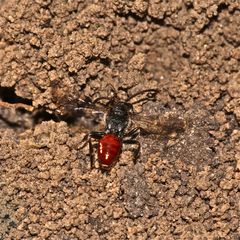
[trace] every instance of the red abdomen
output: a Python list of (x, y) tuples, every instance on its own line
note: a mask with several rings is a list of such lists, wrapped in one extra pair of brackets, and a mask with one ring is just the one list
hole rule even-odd
[(101, 164), (109, 166), (114, 163), (117, 159), (120, 153), (121, 149), (121, 141), (116, 135), (112, 134), (105, 134), (100, 140), (98, 146), (98, 159), (100, 163)]

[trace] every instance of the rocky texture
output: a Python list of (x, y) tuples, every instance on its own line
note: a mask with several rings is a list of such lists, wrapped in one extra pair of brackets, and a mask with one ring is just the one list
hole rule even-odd
[[(191, 239), (239, 239), (240, 231), (239, 227), (240, 133), (239, 123), (240, 119), (240, 63), (240, 6), (239, 1), (172, 1), (168, 2), (139, 0), (131, 1), (116, 0), (96, 1), (11, 1), (1, 1), (0, 28), (0, 73), (1, 99), (10, 102), (21, 102), (34, 105), (35, 110), (31, 113), (21, 110), (0, 108), (0, 239)], [(68, 111), (66, 119), (58, 116), (67, 112), (69, 100), (73, 103), (84, 96), (110, 96), (110, 84), (119, 91), (119, 97), (126, 98), (126, 91), (131, 94), (146, 88), (158, 88), (157, 102), (149, 102), (143, 106), (143, 116), (157, 115), (164, 116), (169, 112), (174, 112), (186, 122), (184, 130), (172, 137), (139, 137), (142, 147), (141, 156), (136, 164), (132, 162), (131, 147), (125, 147), (118, 162), (108, 174), (90, 167), (87, 147), (79, 149), (87, 130), (84, 126), (91, 120), (78, 119)], [(134, 106), (139, 110), (142, 106)]]

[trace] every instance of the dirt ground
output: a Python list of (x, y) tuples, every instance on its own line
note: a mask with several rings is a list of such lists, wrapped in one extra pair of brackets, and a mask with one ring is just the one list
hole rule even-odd
[[(197, 1), (192, 0), (172, 1), (136, 0), (91, 0), (87, 1), (37, 0), (2, 0), (0, 12), (0, 97), (3, 102), (31, 104), (35, 109), (31, 113), (23, 109), (0, 108), (0, 239), (40, 239), (59, 240), (92, 239), (157, 239), (213, 239), (218, 240), (227, 239), (240, 240), (240, 193), (239, 188), (240, 172), (240, 4), (238, 0), (215, 0)], [(82, 140), (86, 133), (94, 129), (101, 129), (101, 125), (95, 126), (85, 115), (77, 116), (68, 109), (84, 96), (107, 97), (111, 93), (110, 84), (117, 90), (121, 99), (144, 89), (153, 88), (158, 89), (157, 99), (134, 107), (150, 118), (154, 115), (166, 118), (171, 115), (177, 116), (175, 122), (182, 120), (186, 125), (174, 136), (139, 136), (142, 154), (135, 165), (132, 160), (132, 146), (124, 146), (119, 160), (108, 174), (99, 170), (97, 162), (94, 169), (90, 168), (88, 147), (81, 148)]]

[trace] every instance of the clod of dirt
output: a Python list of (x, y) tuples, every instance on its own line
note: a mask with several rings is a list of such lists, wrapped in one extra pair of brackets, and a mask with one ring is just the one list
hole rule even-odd
[[(0, 108), (0, 239), (175, 239), (239, 239), (240, 226), (239, 219), (240, 144), (239, 115), (239, 41), (239, 2), (230, 0), (222, 1), (121, 1), (51, 1), (12, 0), (0, 2), (0, 102), (29, 104), (34, 109), (31, 113), (22, 109)], [(132, 149), (125, 146), (119, 160), (108, 174), (90, 168), (88, 147), (81, 148), (84, 137), (92, 126), (104, 130), (97, 117), (92, 123), (86, 118), (73, 114), (72, 109), (84, 98), (110, 97), (111, 87), (116, 88), (119, 97), (124, 100), (130, 95), (145, 89), (152, 88), (160, 90), (156, 101), (134, 106), (146, 119), (152, 115), (159, 116), (164, 127), (160, 134), (143, 135), (138, 138), (141, 144), (141, 155), (135, 166), (132, 160)]]

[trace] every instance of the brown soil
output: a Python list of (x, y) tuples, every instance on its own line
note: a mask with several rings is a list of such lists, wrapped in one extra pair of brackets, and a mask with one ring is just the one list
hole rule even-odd
[[(1, 1), (0, 18), (0, 97), (2, 101), (29, 104), (35, 109), (32, 113), (22, 109), (0, 108), (0, 239), (117, 239), (239, 239), (240, 233), (239, 225), (240, 133), (240, 4), (237, 0), (215, 1), (211, 0), (201, 1), (155, 1), (137, 0), (133, 1), (113, 0), (66, 1), (56, 0), (50, 1), (11, 0)], [(128, 87), (129, 95), (146, 88), (159, 88), (158, 100), (144, 105), (142, 114), (163, 116), (173, 111), (187, 123), (183, 131), (173, 138), (139, 137), (142, 148), (141, 155), (136, 164), (132, 162), (132, 152), (126, 147), (117, 163), (107, 175), (97, 168), (90, 170), (88, 148), (80, 149), (81, 141), (87, 131), (82, 122), (70, 113), (59, 121), (59, 112), (64, 113), (67, 99), (75, 100), (86, 95), (109, 96), (109, 83), (116, 89), (123, 88), (119, 93), (123, 99)]]

